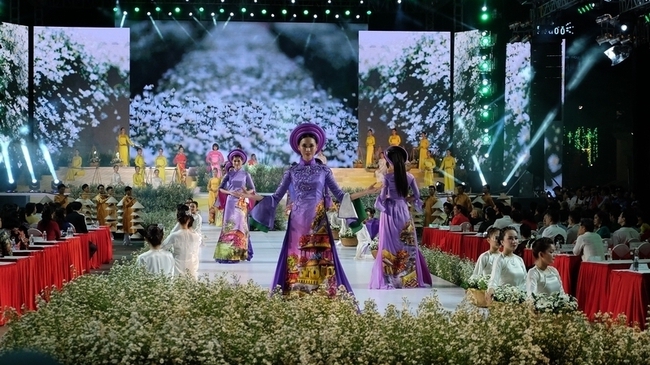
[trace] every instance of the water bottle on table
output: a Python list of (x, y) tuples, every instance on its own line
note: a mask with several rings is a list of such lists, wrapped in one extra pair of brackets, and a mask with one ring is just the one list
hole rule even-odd
[(74, 234), (73, 235), (73, 230), (71, 226), (69, 226), (67, 230), (67, 235), (68, 237), (72, 237)]
[(634, 271), (638, 271), (639, 269), (639, 264), (638, 249), (634, 249), (633, 263), (632, 267)]
[(612, 252), (612, 248), (608, 248), (606, 260), (608, 261), (612, 261), (613, 259)]
[(42, 233), (42, 237), (43, 241), (47, 241), (47, 232), (44, 230)]
[(31, 247), (34, 243), (34, 238), (33, 234), (30, 234), (29, 240), (29, 244)]

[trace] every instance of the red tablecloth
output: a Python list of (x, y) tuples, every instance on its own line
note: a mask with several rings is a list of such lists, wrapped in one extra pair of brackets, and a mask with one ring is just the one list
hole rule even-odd
[(613, 270), (610, 274), (610, 292), (607, 310), (615, 316), (621, 313), (626, 315), (628, 325), (638, 322), (641, 329), (646, 329), (646, 317), (650, 300), (650, 272), (638, 272), (627, 270)]
[(524, 250), (523, 259), (524, 263), (526, 267), (526, 269), (530, 269), (531, 267), (535, 265), (535, 260), (532, 251), (532, 249), (527, 248)]
[(4, 316), (4, 312), (7, 307), (20, 308), (21, 303), (20, 293), (17, 289), (17, 284), (19, 281), (19, 271), (17, 263), (7, 262), (0, 262), (0, 325), (4, 325), (6, 321)]
[(461, 257), (465, 257), (475, 262), (477, 261), (479, 256), (484, 252), (489, 250), (489, 244), (486, 238), (473, 235), (464, 235), (463, 238), (461, 252)]
[(462, 250), (462, 243), (464, 235), (459, 232), (450, 232), (446, 234), (445, 243), (448, 252), (452, 254), (457, 256), (461, 256)]
[(10, 257), (0, 258), (0, 262), (12, 262), (17, 264), (19, 278), (15, 283), (17, 291), (19, 295), (21, 305), (15, 309), (20, 310), (24, 304), (28, 310), (35, 310), (35, 297), (39, 290), (36, 285), (37, 280), (34, 273), (35, 269), (34, 265), (35, 261), (29, 256), (8, 256)]
[(613, 270), (629, 269), (632, 260), (618, 260), (620, 261), (596, 262), (582, 262), (580, 267), (576, 290), (576, 296), (579, 307), (592, 320), (597, 312), (606, 312), (609, 299), (610, 287), (610, 275)]
[(568, 254), (556, 254), (553, 265), (558, 271), (563, 284), (564, 291), (569, 294), (575, 296), (576, 286), (582, 257)]
[(438, 248), (442, 251), (452, 253), (446, 244), (446, 240), (447, 236), (450, 232), (447, 230), (442, 230), (435, 228), (428, 228), (424, 227), (423, 232), (422, 246), (430, 248)]

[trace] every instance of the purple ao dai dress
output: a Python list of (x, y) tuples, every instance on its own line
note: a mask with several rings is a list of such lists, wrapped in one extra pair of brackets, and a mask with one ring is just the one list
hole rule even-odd
[[(383, 289), (421, 287), (432, 284), (432, 279), (424, 258), (418, 247), (416, 232), (406, 199), (397, 192), (393, 173), (388, 173), (385, 177), (384, 184), (375, 204), (375, 208), (380, 212), (378, 254), (373, 267), (370, 280), (370, 289)], [(413, 176), (407, 172), (407, 181), (415, 199), (413, 204), (420, 212), (422, 205), (417, 185)]]
[[(248, 220), (249, 204), (248, 199), (227, 195), (225, 202), (225, 206), (223, 210), (223, 220), (221, 232), (215, 250), (214, 257), (217, 262), (224, 263), (236, 263), (245, 260), (251, 261), (253, 253), (249, 232)], [(255, 189), (251, 176), (243, 169), (232, 170), (226, 174), (221, 183), (220, 188), (232, 191), (242, 191), (245, 189)], [(219, 200), (215, 203), (219, 205)]]
[(341, 285), (351, 294), (352, 290), (346, 277), (338, 257), (328, 221), (325, 193), (328, 188), (341, 204), (339, 218), (357, 218), (353, 209), (350, 213), (351, 203), (348, 194), (344, 193), (336, 183), (329, 168), (312, 160), (307, 162), (302, 161), (286, 171), (280, 184), (275, 193), (259, 202), (251, 213), (253, 220), (262, 227), (267, 229), (273, 227), (276, 207), (292, 184), (294, 189), (292, 209), (288, 221), (287, 229), (272, 285), (273, 290), (279, 286), (284, 294), (299, 293), (312, 293), (322, 290), (329, 296), (334, 296)]

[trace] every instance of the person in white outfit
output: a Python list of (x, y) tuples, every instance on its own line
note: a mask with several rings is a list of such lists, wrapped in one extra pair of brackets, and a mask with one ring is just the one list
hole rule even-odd
[(562, 283), (559, 273), (555, 267), (550, 266), (554, 260), (555, 247), (553, 241), (549, 238), (544, 237), (536, 240), (533, 244), (533, 255), (536, 260), (534, 267), (529, 270), (526, 279), (526, 288), (528, 296), (535, 294), (548, 294), (559, 293), (564, 294)]
[(150, 250), (138, 256), (136, 261), (138, 265), (143, 266), (149, 273), (156, 274), (161, 274), (172, 278), (174, 271), (174, 258), (171, 252), (161, 249), (161, 247), (163, 236), (163, 231), (156, 225), (150, 225), (146, 228), (145, 235), (145, 239), (151, 247)]
[(556, 210), (548, 210), (545, 214), (544, 218), (544, 222), (547, 226), (542, 233), (542, 237), (550, 238), (555, 241), (555, 237), (559, 235), (563, 237), (564, 243), (567, 243), (567, 234), (566, 230), (558, 225), (559, 219), (559, 212)]
[(504, 250), (495, 259), (492, 268), (491, 276), (488, 285), (488, 289), (486, 296), (488, 303), (491, 302), (494, 291), (497, 287), (509, 285), (525, 291), (526, 277), (526, 268), (522, 258), (514, 254), (514, 250), (518, 247), (518, 231), (513, 227), (505, 227), (501, 232), (499, 238)]
[(194, 232), (191, 228), (193, 222), (193, 218), (185, 213), (179, 212), (177, 215), (177, 220), (180, 226), (179, 230), (171, 233), (163, 243), (162, 248), (171, 252), (175, 260), (174, 277), (185, 275), (196, 278), (198, 277), (199, 257), (199, 249), (201, 242), (199, 235)]
[(593, 232), (594, 228), (593, 220), (588, 218), (583, 218), (580, 222), (580, 226), (578, 232), (578, 236), (573, 251), (574, 255), (582, 255), (582, 261), (604, 261), (605, 247), (602, 238), (598, 234)]
[(499, 250), (500, 244), (499, 240), (500, 230), (499, 228), (492, 227), (487, 230), (487, 240), (490, 245), (490, 249), (479, 256), (475, 265), (472, 277), (478, 277), (484, 275), (490, 275), (492, 271), (493, 264), (495, 260), (500, 254)]

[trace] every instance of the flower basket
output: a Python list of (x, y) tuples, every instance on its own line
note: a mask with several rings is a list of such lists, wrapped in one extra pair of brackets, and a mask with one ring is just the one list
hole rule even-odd
[(486, 298), (486, 291), (484, 290), (480, 290), (472, 288), (471, 288), (467, 290), (467, 292), (470, 297), (471, 302), (476, 306), (480, 308), (487, 308), (488, 306)]
[(371, 255), (372, 253), (373, 258), (376, 258), (378, 253), (378, 250), (371, 250)]
[(362, 168), (364, 167), (363, 164), (364, 163), (354, 163), (353, 166), (355, 168)]
[(340, 238), (341, 244), (345, 247), (355, 247), (358, 245), (358, 241), (356, 237), (342, 237)]
[(339, 230), (332, 230), (332, 235), (334, 240), (339, 240)]

